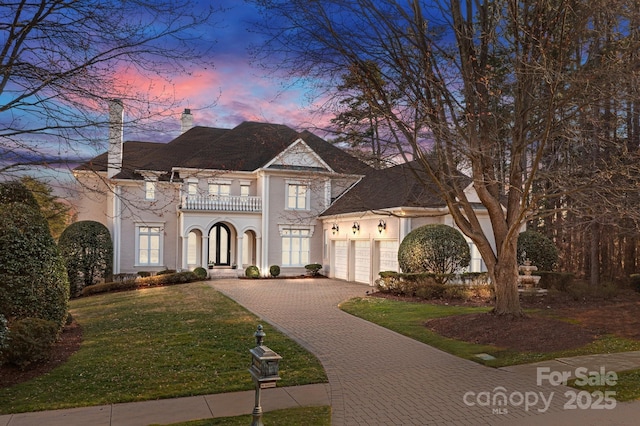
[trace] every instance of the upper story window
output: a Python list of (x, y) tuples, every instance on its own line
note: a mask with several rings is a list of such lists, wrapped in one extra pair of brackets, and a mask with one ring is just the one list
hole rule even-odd
[(229, 196), (231, 192), (231, 186), (230, 184), (222, 183), (209, 183), (208, 188), (208, 192), (210, 196)]
[(156, 186), (156, 182), (154, 181), (145, 181), (145, 187), (144, 185), (145, 195), (145, 199), (148, 200), (155, 200)]
[(286, 208), (296, 210), (310, 210), (309, 193), (308, 185), (299, 183), (288, 183), (287, 188), (287, 193)]
[(250, 186), (248, 185), (241, 185), (240, 188), (240, 195), (243, 197), (248, 197), (250, 193)]
[(190, 180), (189, 182), (188, 180), (187, 187), (188, 195), (190, 196), (194, 196), (198, 194), (198, 184), (197, 180), (195, 181)]

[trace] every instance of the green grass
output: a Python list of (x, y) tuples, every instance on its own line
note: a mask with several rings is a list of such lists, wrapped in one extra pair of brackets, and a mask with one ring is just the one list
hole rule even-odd
[[(486, 365), (496, 367), (535, 362), (557, 358), (602, 353), (610, 353), (640, 350), (640, 341), (627, 339), (610, 335), (606, 335), (589, 344), (579, 348), (569, 350), (552, 352), (515, 352), (493, 346), (473, 344), (443, 337), (427, 329), (424, 325), (425, 321), (432, 318), (483, 312), (487, 312), (491, 308), (485, 308), (433, 305), (425, 303), (412, 303), (379, 298), (354, 298), (340, 305), (344, 311), (460, 357), (473, 360)], [(486, 352), (496, 359), (485, 361), (473, 355)]]
[(484, 308), (434, 305), (419, 303), (411, 303), (380, 298), (355, 298), (341, 303), (340, 308), (344, 311), (414, 339), (467, 359), (474, 359), (475, 354), (494, 350), (494, 346), (473, 344), (443, 337), (427, 329), (423, 324), (429, 319), (448, 316), (484, 312), (488, 312), (491, 308)]
[(267, 335), (264, 343), (281, 356), (279, 387), (323, 382), (327, 381), (323, 368), (317, 359), (297, 344), (203, 282), (109, 294), (73, 300), (71, 304), (71, 312), (83, 329), (83, 342), (81, 348), (65, 363), (48, 374), (21, 384), (0, 390), (0, 414), (157, 399), (255, 389), (248, 370), (251, 358), (249, 349), (255, 346), (254, 333), (258, 324), (262, 324)]
[[(327, 406), (321, 407), (306, 407), (282, 410), (277, 410), (263, 413), (262, 420), (265, 425), (309, 426), (329, 426), (331, 423), (331, 409)], [(217, 418), (179, 423), (173, 424), (170, 426), (245, 426), (251, 424), (253, 418), (250, 414), (241, 416)]]
[(616, 401), (621, 402), (640, 399), (640, 370), (631, 370), (629, 371), (617, 373), (618, 379), (615, 385), (591, 386), (588, 385), (580, 386), (575, 385), (575, 380), (570, 381), (568, 384), (580, 390), (584, 390), (590, 393), (597, 391), (614, 391), (615, 395), (613, 396)]

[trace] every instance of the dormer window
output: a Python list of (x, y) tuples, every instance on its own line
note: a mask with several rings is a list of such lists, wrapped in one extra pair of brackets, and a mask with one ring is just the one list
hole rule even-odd
[(156, 185), (155, 181), (146, 180), (144, 188), (145, 192), (145, 200), (155, 200)]
[(198, 193), (198, 181), (194, 179), (189, 179), (187, 183), (187, 187), (188, 195), (191, 196), (196, 196)]

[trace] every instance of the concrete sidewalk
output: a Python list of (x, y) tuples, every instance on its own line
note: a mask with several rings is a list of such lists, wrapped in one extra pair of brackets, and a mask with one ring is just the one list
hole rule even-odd
[[(17, 414), (0, 416), (0, 426), (144, 426), (152, 424), (169, 424), (186, 421), (251, 414), (255, 403), (255, 391), (239, 392), (129, 403)], [(316, 384), (312, 385), (266, 389), (261, 392), (261, 405), (264, 412), (282, 409), (309, 406), (329, 406), (329, 384)]]

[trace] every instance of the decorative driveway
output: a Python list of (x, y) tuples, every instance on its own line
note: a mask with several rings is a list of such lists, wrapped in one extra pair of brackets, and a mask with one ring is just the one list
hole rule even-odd
[[(296, 340), (320, 359), (329, 378), (333, 425), (453, 425), (506, 424), (637, 424), (630, 420), (640, 418), (640, 404), (618, 404), (614, 410), (609, 410), (603, 401), (601, 409), (592, 404), (587, 408), (585, 399), (569, 401), (576, 390), (562, 386), (551, 386), (546, 378), (541, 385), (537, 384), (535, 375), (489, 368), (451, 355), (345, 313), (337, 307), (340, 302), (355, 296), (364, 296), (369, 286), (328, 279), (236, 280), (211, 280), (211, 285)], [(571, 410), (571, 405), (581, 405)]]

